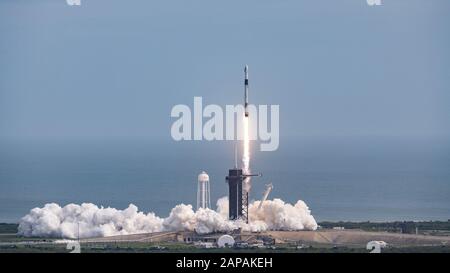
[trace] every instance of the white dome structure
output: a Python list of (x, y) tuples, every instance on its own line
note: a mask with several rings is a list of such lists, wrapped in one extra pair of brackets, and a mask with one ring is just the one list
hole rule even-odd
[(204, 171), (202, 171), (198, 176), (198, 181), (197, 202), (197, 209), (203, 208), (203, 209), (207, 208), (211, 208), (210, 199), (210, 188), (209, 175)]
[(233, 247), (235, 243), (235, 241), (233, 237), (229, 235), (221, 235), (223, 236), (219, 237), (218, 242), (217, 240), (218, 247), (222, 248), (229, 247)]

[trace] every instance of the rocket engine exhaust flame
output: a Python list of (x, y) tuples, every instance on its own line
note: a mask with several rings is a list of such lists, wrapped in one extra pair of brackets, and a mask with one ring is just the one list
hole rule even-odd
[[(243, 154), (242, 158), (243, 168), (243, 174), (247, 175), (251, 173), (250, 168), (250, 150), (249, 129), (249, 118), (244, 116), (243, 119), (243, 124), (244, 128), (243, 133), (244, 133), (243, 142)], [(250, 177), (246, 177), (245, 179), (244, 177), (244, 187), (245, 192), (249, 192), (251, 188), (251, 179)]]

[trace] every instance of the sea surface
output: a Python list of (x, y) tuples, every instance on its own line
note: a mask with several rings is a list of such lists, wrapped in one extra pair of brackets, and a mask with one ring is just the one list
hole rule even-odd
[[(152, 211), (161, 216), (168, 216), (171, 208), (180, 203), (196, 204), (197, 176), (204, 169), (211, 177), (211, 199), (215, 208), (215, 200), (228, 194), (225, 179), (228, 169), (234, 165), (234, 144), (230, 142), (177, 142), (169, 140), (104, 141), (98, 140), (51, 141), (7, 140), (0, 141), (0, 222), (17, 222), (33, 208), (53, 202), (63, 205), (74, 203), (90, 202), (101, 206), (122, 209), (133, 203), (146, 213)], [(294, 203), (300, 199), (306, 202), (317, 221), (329, 220), (374, 221), (415, 220), (450, 220), (450, 143), (447, 139), (427, 138), (406, 139), (399, 137), (337, 137), (331, 138), (293, 137), (280, 140), (280, 148), (275, 152), (260, 152), (258, 143), (252, 143), (251, 167), (254, 172), (263, 173), (262, 177), (253, 179), (250, 199), (260, 199), (266, 184), (270, 182), (275, 186), (269, 198), (280, 198), (287, 202)]]

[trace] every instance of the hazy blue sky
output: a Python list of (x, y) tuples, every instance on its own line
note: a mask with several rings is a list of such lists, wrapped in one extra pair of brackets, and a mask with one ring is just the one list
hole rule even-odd
[(307, 0), (201, 1), (197, 0), (169, 1), (82, 0), (81, 7), (69, 7), (64, 0), (1, 0), (0, 7), (0, 136), (7, 138), (42, 139), (95, 138), (170, 138), (170, 111), (173, 105), (181, 103), (192, 105), (194, 96), (204, 96), (204, 102), (222, 105), (241, 103), (243, 90), (243, 65), (250, 65), (251, 102), (257, 104), (280, 104), (281, 136), (385, 135), (390, 136), (450, 136), (450, 0), (384, 0), (382, 7), (369, 7), (364, 0)]
[(131, 201), (144, 210), (166, 215), (179, 202), (195, 203), (197, 174), (203, 169), (209, 173), (212, 183), (212, 201), (227, 194), (225, 175), (233, 163), (233, 143), (175, 142), (170, 138), (171, 108), (177, 104), (193, 105), (193, 96), (203, 96), (205, 104), (237, 104), (243, 101), (243, 66), (250, 66), (250, 102), (256, 104), (280, 104), (280, 150), (268, 153), (252, 149), (251, 171), (264, 173), (263, 177), (254, 180), (251, 199), (259, 198), (266, 183), (273, 182), (275, 187), (271, 197), (280, 197), (291, 203), (301, 199), (306, 201), (317, 219), (397, 220), (402, 219), (448, 219), (449, 206), (450, 118), (450, 0), (383, 0), (383, 6), (369, 7), (365, 0), (176, 0), (83, 0), (80, 7), (67, 6), (66, 0), (0, 0), (0, 221), (17, 221), (32, 208), (49, 202), (68, 203), (90, 202), (124, 209)]

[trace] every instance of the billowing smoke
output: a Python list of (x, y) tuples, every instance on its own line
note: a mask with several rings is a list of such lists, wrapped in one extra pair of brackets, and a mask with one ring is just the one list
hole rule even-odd
[(29, 214), (22, 218), (19, 227), (19, 234), (25, 236), (65, 238), (83, 238), (167, 231), (195, 231), (202, 234), (214, 232), (225, 232), (240, 228), (245, 231), (286, 230), (313, 230), (317, 229), (317, 224), (308, 207), (302, 200), (293, 205), (286, 203), (279, 199), (265, 201), (261, 209), (257, 209), (260, 201), (252, 202), (249, 207), (250, 223), (248, 224), (242, 221), (228, 221), (228, 200), (226, 196), (217, 201), (217, 210), (205, 209), (194, 211), (191, 205), (180, 204), (174, 207), (167, 218), (161, 218), (152, 213), (139, 212), (135, 205), (130, 204), (128, 208), (121, 210), (100, 207), (86, 202), (80, 205), (70, 204), (62, 207), (55, 203), (47, 204), (42, 208), (33, 208)]
[(50, 203), (41, 208), (35, 208), (31, 210), (29, 214), (22, 218), (19, 225), (19, 234), (26, 236), (74, 238), (80, 237), (81, 238), (96, 237), (147, 232), (156, 232), (163, 229), (163, 219), (158, 217), (153, 213), (144, 214), (143, 212), (138, 212), (138, 208), (131, 203), (128, 208), (121, 210), (99, 207), (93, 204), (88, 203), (84, 203), (80, 205), (70, 204), (62, 207), (54, 203)]

